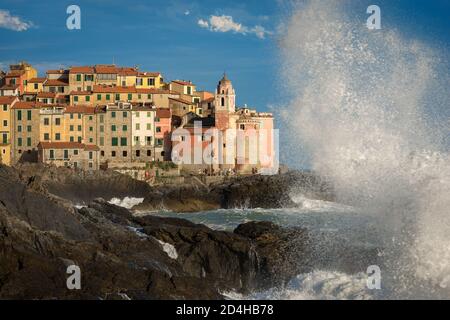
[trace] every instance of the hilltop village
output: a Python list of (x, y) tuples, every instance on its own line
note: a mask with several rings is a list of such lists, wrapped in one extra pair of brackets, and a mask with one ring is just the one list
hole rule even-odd
[(114, 65), (74, 66), (66, 69), (48, 70), (45, 77), (38, 77), (36, 69), (25, 61), (11, 66), (8, 72), (0, 71), (0, 163), (13, 166), (22, 162), (39, 162), (50, 165), (93, 170), (110, 168), (127, 173), (144, 180), (156, 173), (149, 168), (163, 168), (175, 175), (184, 172), (213, 175), (236, 174), (254, 174), (264, 170), (272, 170), (276, 167), (274, 150), (273, 115), (245, 107), (236, 107), (236, 94), (231, 82), (224, 73), (214, 92), (198, 91), (192, 81), (176, 80), (165, 82), (161, 73), (140, 71), (137, 67), (121, 67)]

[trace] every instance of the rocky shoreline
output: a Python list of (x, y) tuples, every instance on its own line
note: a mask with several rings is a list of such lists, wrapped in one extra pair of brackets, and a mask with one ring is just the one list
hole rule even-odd
[[(297, 274), (309, 270), (308, 231), (301, 228), (285, 229), (268, 222), (250, 222), (239, 226), (232, 232), (218, 231), (181, 219), (134, 215), (127, 209), (113, 205), (104, 200), (114, 197), (140, 197), (146, 200), (135, 209), (142, 210), (164, 208), (179, 211), (190, 211), (239, 206), (272, 208), (294, 205), (287, 194), (287, 186), (297, 185), (325, 198), (332, 196), (329, 190), (310, 175), (294, 173), (272, 177), (253, 176), (208, 186), (191, 184), (175, 187), (154, 187), (114, 172), (86, 172), (35, 165), (24, 165), (17, 168), (0, 166), (0, 299), (116, 299), (221, 299), (223, 292), (232, 291), (244, 293), (283, 284)], [(82, 273), (82, 290), (67, 290), (67, 265), (78, 265)], [(86, 205), (78, 209), (74, 206), (81, 203)]]

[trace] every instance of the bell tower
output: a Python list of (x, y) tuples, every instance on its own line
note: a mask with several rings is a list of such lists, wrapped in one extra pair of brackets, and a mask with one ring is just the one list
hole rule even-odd
[(236, 109), (235, 100), (236, 96), (235, 91), (232, 85), (232, 82), (228, 79), (226, 74), (224, 72), (223, 78), (219, 82), (215, 94), (215, 109), (216, 127), (220, 130), (229, 128), (229, 122), (230, 114), (234, 114)]

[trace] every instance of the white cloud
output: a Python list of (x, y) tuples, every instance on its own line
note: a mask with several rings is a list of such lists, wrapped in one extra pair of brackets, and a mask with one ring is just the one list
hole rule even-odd
[(252, 34), (256, 35), (259, 39), (264, 39), (266, 35), (272, 34), (263, 27), (258, 25), (250, 28), (234, 21), (232, 16), (228, 16), (224, 15), (220, 16), (211, 15), (208, 21), (203, 19), (198, 19), (198, 25), (203, 28), (209, 29), (210, 31), (217, 32), (232, 32), (241, 34), (245, 35), (248, 34)]
[(184, 15), (188, 16), (189, 14), (190, 16), (190, 11), (188, 10), (187, 9), (184, 13)]
[(32, 27), (32, 23), (31, 22), (23, 21), (20, 17), (16, 16), (12, 16), (9, 11), (5, 10), (0, 10), (0, 28), (4, 28), (16, 31), (24, 31)]

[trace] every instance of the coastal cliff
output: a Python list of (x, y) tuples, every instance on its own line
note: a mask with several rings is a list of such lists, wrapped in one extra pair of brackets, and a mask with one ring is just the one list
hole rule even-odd
[[(116, 299), (210, 299), (223, 298), (222, 293), (229, 291), (246, 292), (271, 287), (285, 282), (297, 274), (308, 270), (308, 232), (301, 228), (285, 229), (268, 222), (251, 222), (240, 226), (233, 232), (215, 231), (205, 226), (192, 223), (186, 220), (151, 216), (135, 216), (128, 210), (108, 203), (98, 197), (105, 198), (127, 196), (144, 197), (147, 206), (155, 195), (162, 192), (162, 187), (152, 188), (143, 183), (113, 172), (75, 172), (68, 169), (47, 168), (36, 165), (25, 165), (16, 169), (0, 165), (0, 299)], [(82, 290), (68, 290), (66, 286), (67, 275), (66, 270), (69, 265), (77, 265), (81, 268)], [(224, 202), (218, 202), (220, 206), (227, 206), (241, 199), (231, 191)], [(216, 198), (224, 201), (223, 187), (215, 186), (210, 189)], [(87, 203), (86, 207), (76, 208), (75, 203)], [(227, 190), (233, 190), (231, 185)]]

